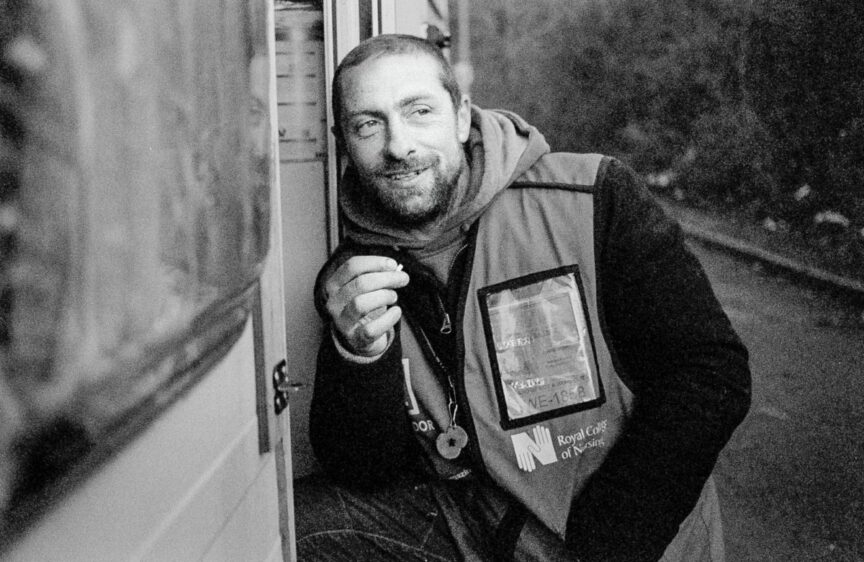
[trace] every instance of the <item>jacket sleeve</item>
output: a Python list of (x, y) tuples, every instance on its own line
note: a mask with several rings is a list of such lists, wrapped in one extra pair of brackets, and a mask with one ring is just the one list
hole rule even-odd
[(404, 404), (401, 357), (400, 331), (397, 326), (393, 340), (385, 353), (374, 362), (365, 364), (355, 363), (343, 357), (336, 348), (330, 330), (320, 293), (321, 279), (333, 266), (334, 260), (323, 268), (316, 286), (316, 305), (327, 326), (318, 354), (315, 381), (309, 419), (311, 444), (316, 457), (326, 472), (336, 480), (346, 485), (358, 487), (371, 487), (403, 477), (419, 466), (418, 444), (411, 430)]
[(750, 376), (747, 352), (718, 302), (698, 261), (686, 248), (679, 226), (668, 219), (633, 171), (615, 160), (607, 160), (598, 182), (595, 221), (598, 288), (601, 325), (609, 341), (617, 372), (635, 395), (634, 411), (621, 437), (570, 509), (565, 539), (582, 560), (658, 560), (680, 525), (694, 506), (720, 452), (746, 414), (750, 403)]

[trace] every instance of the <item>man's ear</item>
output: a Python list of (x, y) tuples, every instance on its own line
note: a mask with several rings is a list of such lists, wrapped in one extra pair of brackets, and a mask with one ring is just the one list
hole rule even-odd
[(330, 129), (336, 141), (336, 145), (337, 151), (344, 153), (345, 149), (344, 138), (343, 139), (341, 128), (337, 125), (333, 125)]
[(457, 112), (457, 132), (458, 138), (461, 143), (465, 143), (468, 139), (471, 125), (471, 108), (470, 99), (467, 95), (463, 95)]

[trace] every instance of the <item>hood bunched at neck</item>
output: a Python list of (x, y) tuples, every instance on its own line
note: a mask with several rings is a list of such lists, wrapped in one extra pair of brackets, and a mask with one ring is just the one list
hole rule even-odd
[(462, 183), (445, 215), (430, 229), (422, 231), (398, 229), (384, 221), (374, 209), (368, 208), (368, 200), (362, 197), (356, 174), (349, 167), (340, 186), (340, 205), (347, 238), (362, 245), (398, 246), (410, 249), (427, 248), (441, 244), (458, 234), (460, 227), (472, 224), (499, 192), (506, 188), (542, 156), (549, 152), (549, 147), (541, 133), (516, 114), (500, 110), (484, 110), (472, 105), (472, 121), (470, 135), (465, 147), (470, 173), (470, 181)]

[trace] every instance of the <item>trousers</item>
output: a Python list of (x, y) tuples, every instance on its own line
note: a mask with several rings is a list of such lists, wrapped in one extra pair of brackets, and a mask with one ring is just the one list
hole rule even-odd
[[(473, 479), (420, 482), (399, 482), (380, 490), (370, 491), (341, 487), (318, 474), (295, 481), (295, 511), (298, 560), (305, 562), (411, 561), (448, 562), (455, 561), (502, 562), (501, 545), (495, 532), (513, 501), (501, 490)], [(526, 562), (555, 561), (566, 562), (577, 560), (564, 547), (563, 542), (531, 515), (526, 513), (527, 518), (512, 559)]]
[[(506, 536), (500, 532), (514, 503), (507, 493), (493, 485), (473, 479), (396, 482), (380, 490), (359, 490), (338, 485), (322, 475), (314, 475), (294, 481), (297, 552), (299, 562), (446, 562), (457, 561), (480, 562), (571, 562), (579, 560), (576, 555), (565, 548), (563, 541), (527, 511), (519, 521), (525, 521), (514, 543), (507, 544)], [(661, 558), (662, 562), (721, 562), (725, 560), (720, 519), (716, 501), (705, 501), (716, 496), (713, 480), (709, 479), (699, 503), (681, 527), (687, 531), (678, 534)]]

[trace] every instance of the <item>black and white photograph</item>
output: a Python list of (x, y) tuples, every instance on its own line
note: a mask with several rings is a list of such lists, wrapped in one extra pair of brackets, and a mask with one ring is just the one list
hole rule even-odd
[(0, 562), (864, 562), (864, 2), (852, 0), (0, 0)]

